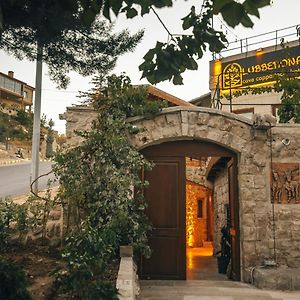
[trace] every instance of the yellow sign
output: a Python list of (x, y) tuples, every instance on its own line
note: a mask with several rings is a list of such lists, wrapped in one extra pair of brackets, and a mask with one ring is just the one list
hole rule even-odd
[(275, 82), (276, 78), (286, 72), (293, 75), (297, 78), (300, 77), (300, 46), (293, 47), (267, 53), (261, 52), (256, 56), (252, 56), (233, 61), (222, 63), (222, 69), (219, 80), (222, 90), (238, 89), (241, 88), (257, 86), (265, 86), (270, 85)]

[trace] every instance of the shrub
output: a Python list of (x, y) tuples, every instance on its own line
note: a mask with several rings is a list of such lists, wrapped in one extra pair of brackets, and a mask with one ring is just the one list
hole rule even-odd
[(0, 260), (0, 299), (11, 300), (28, 300), (32, 299), (30, 295), (26, 289), (26, 279), (24, 271), (16, 264), (13, 262), (4, 260)]

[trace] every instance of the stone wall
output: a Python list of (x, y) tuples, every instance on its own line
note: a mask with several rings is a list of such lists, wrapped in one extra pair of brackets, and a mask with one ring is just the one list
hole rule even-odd
[[(259, 124), (254, 127), (252, 122), (242, 117), (227, 113), (205, 108), (190, 109), (178, 108), (170, 108), (152, 119), (135, 118), (131, 120), (136, 126), (148, 129), (132, 137), (132, 143), (138, 147), (142, 148), (167, 141), (189, 139), (209, 141), (230, 149), (237, 153), (238, 161), (238, 187), (240, 226), (240, 238), (241, 260), (242, 278), (246, 278), (250, 271), (251, 267), (261, 265), (268, 258), (272, 258), (274, 241), (272, 232), (272, 205), (270, 195), (270, 164), (271, 160), (269, 124)], [(272, 129), (273, 139), (283, 139), (287, 132), (292, 136), (290, 146), (281, 151), (286, 151), (286, 159), (283, 155), (285, 152), (274, 155), (274, 159), (299, 162), (299, 151), (295, 150), (300, 141), (300, 125), (285, 129), (280, 125)], [(290, 259), (297, 259), (297, 250), (300, 244), (290, 240), (294, 250), (289, 250)], [(281, 250), (277, 249), (279, 261), (287, 247), (278, 241), (278, 246)], [(298, 211), (298, 205), (289, 205), (289, 212)], [(284, 223), (284, 228), (286, 232), (290, 231), (290, 223)], [(297, 206), (296, 210), (293, 206)]]
[(214, 183), (213, 196), (213, 204), (214, 226), (214, 230), (213, 249), (215, 253), (221, 250), (221, 230), (223, 226), (226, 226), (226, 209), (225, 205), (229, 205), (228, 182), (228, 178), (227, 173), (225, 168), (219, 174)]
[[(64, 222), (64, 215), (65, 215), (63, 207), (59, 204), (53, 206), (50, 199), (49, 206), (51, 209), (49, 213), (42, 211), (42, 207), (45, 207), (45, 203), (43, 199), (38, 199), (34, 198), (30, 199), (25, 195), (22, 196), (15, 197), (11, 200), (16, 204), (21, 205), (25, 205), (27, 201), (27, 212), (29, 218), (33, 217), (33, 214), (36, 214), (37, 209), (41, 210), (40, 214), (38, 214), (39, 218), (39, 223), (40, 225), (28, 230), (26, 233), (22, 234), (16, 230), (13, 231), (12, 239), (18, 239), (22, 238), (25, 242), (38, 240), (42, 238), (50, 245), (55, 247), (60, 246), (63, 238)], [(48, 199), (47, 196), (51, 196), (53, 200), (56, 196), (58, 191), (58, 187), (55, 187), (48, 191), (39, 192), (39, 196)], [(44, 228), (42, 222), (44, 212), (47, 216), (45, 221)]]
[[(275, 230), (275, 247), (277, 260), (281, 264), (285, 264), (291, 267), (295, 267), (300, 268), (300, 213), (299, 194), (298, 197), (298, 204), (293, 201), (288, 204), (281, 204), (275, 203), (274, 206)], [(300, 192), (299, 187), (299, 173), (300, 151), (299, 144), (300, 146), (299, 125), (291, 125), (285, 124), (276, 126), (272, 131), (273, 147), (273, 158), (272, 156), (273, 163), (280, 163), (288, 165), (291, 163), (297, 164), (298, 168), (298, 193)], [(287, 139), (288, 146), (282, 143), (283, 139)]]
[[(300, 158), (300, 125), (277, 125), (270, 131), (268, 122), (254, 125), (251, 120), (232, 114), (207, 108), (189, 108), (177, 107), (164, 109), (162, 113), (150, 119), (148, 118), (137, 117), (130, 120), (135, 126), (147, 129), (131, 137), (131, 143), (139, 149), (168, 141), (189, 140), (205, 141), (220, 145), (236, 153), (238, 160), (238, 195), (240, 223), (240, 240), (242, 279), (246, 280), (252, 267), (262, 265), (265, 259), (273, 258), (274, 249), (273, 220), (273, 206), (271, 202), (271, 172), (270, 168), (271, 162), (286, 162), (299, 164)], [(299, 261), (300, 245), (300, 204), (274, 204), (275, 217), (276, 257), (280, 263), (297, 266)], [(72, 126), (67, 125), (67, 135), (73, 139), (71, 129), (81, 124), (86, 127), (92, 118), (89, 111), (81, 112), (80, 119), (73, 110), (73, 116), (78, 119), (74, 123), (69, 113), (67, 120), (72, 121)], [(290, 144), (282, 149), (280, 144), (283, 138), (290, 138)], [(270, 146), (272, 139), (272, 153)]]
[[(198, 184), (194, 183), (190, 181), (186, 181), (186, 224), (187, 230), (186, 228), (187, 238), (187, 246), (192, 247), (203, 247), (203, 241), (207, 241), (207, 218), (206, 214), (207, 192), (207, 188)], [(198, 200), (202, 199), (202, 218), (198, 218)]]
[(93, 120), (95, 120), (97, 116), (97, 114), (93, 109), (93, 108), (85, 106), (75, 106), (73, 107), (67, 107), (67, 111), (64, 114), (60, 115), (60, 119), (66, 120), (66, 130), (67, 144), (70, 146), (75, 146), (79, 145), (82, 140), (82, 138), (76, 135), (74, 131), (81, 131), (90, 130)]

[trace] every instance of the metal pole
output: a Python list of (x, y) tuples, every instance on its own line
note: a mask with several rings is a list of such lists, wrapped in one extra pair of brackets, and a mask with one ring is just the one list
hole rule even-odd
[[(43, 48), (38, 42), (37, 47), (37, 53), (36, 70), (35, 91), (34, 114), (33, 128), (32, 145), (32, 160), (31, 165), (30, 184), (39, 176), (39, 157), (40, 135), (40, 131), (41, 109), (41, 101), (42, 79), (42, 60)], [(37, 179), (33, 185), (33, 191), (36, 193), (38, 190), (38, 181)]]

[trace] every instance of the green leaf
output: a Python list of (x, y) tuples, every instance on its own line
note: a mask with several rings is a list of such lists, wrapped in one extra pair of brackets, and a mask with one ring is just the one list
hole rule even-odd
[(132, 8), (131, 7), (128, 11), (127, 9), (126, 17), (127, 15), (127, 18), (134, 18), (138, 13), (136, 9)]
[(233, 0), (214, 0), (213, 3), (213, 12), (214, 14), (218, 14), (223, 8), (226, 5), (230, 3), (232, 3), (235, 1)]
[(123, 1), (117, 0), (109, 0), (110, 7), (116, 16), (118, 16), (119, 13), (121, 8), (122, 8), (122, 5)]
[(242, 25), (245, 27), (253, 27), (254, 24), (253, 23), (249, 16), (246, 14), (245, 14), (241, 20)]
[(196, 61), (192, 58), (190, 58), (189, 61), (189, 69), (192, 70), (197, 70), (198, 69), (198, 65)]
[(109, 2), (106, 1), (103, 8), (103, 16), (110, 21), (111, 21), (110, 16), (110, 9)]
[(260, 16), (259, 12), (257, 7), (254, 6), (252, 1), (251, 0), (247, 0), (243, 3), (243, 7), (244, 6), (247, 13), (255, 16), (259, 18)]
[(82, 16), (82, 19), (85, 25), (88, 26), (92, 26), (90, 25), (94, 22), (96, 15), (94, 11), (90, 9), (87, 9)]
[(183, 21), (182, 26), (183, 29), (186, 30), (192, 26), (191, 22), (189, 21), (191, 20), (189, 15), (185, 17), (181, 20)]
[(183, 79), (181, 75), (179, 74), (175, 74), (173, 78), (173, 84), (178, 85), (182, 85), (183, 83)]
[(247, 0), (251, 2), (252, 2), (255, 7), (260, 8), (267, 6), (269, 6), (271, 4), (271, 0)]
[(221, 9), (221, 13), (223, 18), (229, 26), (233, 27), (233, 28), (240, 23), (245, 13), (245, 11), (243, 5), (239, 3), (233, 2), (231, 3), (226, 5)]
[(156, 54), (156, 48), (152, 48), (154, 49), (150, 49), (144, 56), (143, 59), (146, 61), (151, 61), (153, 59), (155, 54)]

